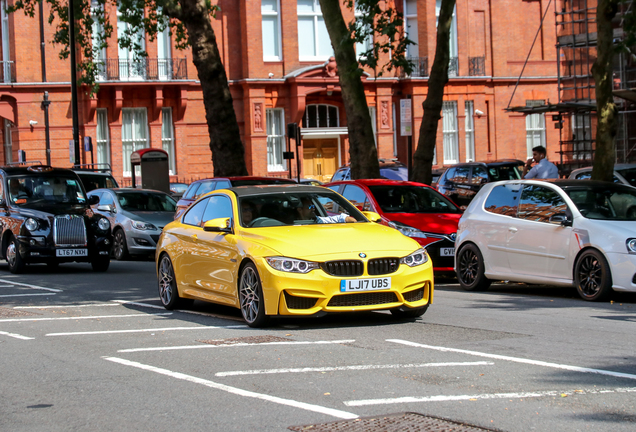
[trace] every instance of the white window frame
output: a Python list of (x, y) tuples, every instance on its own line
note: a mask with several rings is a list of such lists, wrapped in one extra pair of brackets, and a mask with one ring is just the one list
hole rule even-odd
[(474, 115), (474, 101), (465, 101), (465, 134), (466, 154), (465, 158), (466, 162), (471, 162), (475, 161), (475, 144)]
[[(108, 117), (108, 113), (106, 108), (98, 108), (96, 111), (96, 121), (97, 125), (96, 130), (96, 152), (97, 156), (96, 159), (97, 163), (106, 163), (110, 164), (111, 160), (111, 154), (110, 139)], [(100, 126), (104, 126), (101, 129), (105, 132), (105, 136), (100, 136)], [(103, 121), (105, 124), (101, 125)]]
[[(131, 177), (132, 174), (130, 157), (133, 152), (140, 149), (149, 147), (149, 132), (147, 110), (146, 108), (122, 108), (122, 145), (123, 171), (123, 177)], [(136, 112), (143, 112), (145, 119), (145, 123), (144, 127), (145, 133), (145, 141), (143, 137), (132, 137), (132, 139), (124, 138), (124, 131), (126, 114)], [(134, 134), (135, 129), (134, 115), (132, 116), (133, 122), (131, 125), (131, 130)], [(140, 175), (139, 166), (137, 165), (135, 173), (138, 179)], [(129, 145), (131, 146), (131, 150), (125, 149)]]
[(442, 110), (443, 116), (442, 120), (443, 126), (443, 160), (444, 164), (455, 164), (459, 162), (458, 149), (458, 133), (457, 110), (457, 101), (444, 101)]
[[(123, 22), (119, 20), (121, 14), (118, 8), (117, 15), (117, 28), (119, 69), (119, 80), (122, 81), (128, 80), (129, 81), (142, 81), (146, 79), (146, 75), (132, 74), (129, 72), (135, 67), (137, 62), (145, 62), (145, 59), (139, 58), (135, 59), (134, 50), (120, 47), (119, 44), (119, 38), (131, 25), (128, 23)], [(142, 25), (138, 30), (137, 34), (141, 42), (141, 49), (145, 51), (145, 32)]]
[[(325, 33), (327, 32), (320, 6), (319, 0), (313, 0), (313, 11), (301, 11), (297, 9), (299, 31), (298, 33), (300, 38), (300, 34), (301, 18), (306, 18), (308, 17), (313, 18), (314, 32), (314, 55), (303, 55), (303, 50), (300, 49), (302, 44), (300, 40), (298, 41), (299, 49), (299, 61), (314, 61), (327, 60), (334, 55), (329, 36), (326, 41), (321, 41), (319, 37), (320, 33), (319, 28), (320, 25), (325, 26)], [(329, 45), (330, 54), (326, 55), (319, 55), (321, 43)]]
[[(172, 50), (169, 25), (161, 31), (158, 31), (156, 36), (157, 44), (157, 72), (159, 80), (168, 80), (172, 79)], [(158, 7), (157, 15), (162, 14), (161, 7)]]
[(282, 157), (285, 150), (285, 122), (284, 109), (280, 108), (266, 108), (266, 115), (267, 143), (267, 167), (270, 172), (287, 171), (287, 160)]
[[(361, 43), (356, 43), (355, 49), (356, 51), (356, 58), (359, 60), (365, 58), (360, 54), (370, 50), (374, 42), (372, 41), (374, 40), (372, 35), (370, 35)], [(355, 19), (357, 19), (363, 15), (356, 7), (355, 14)]]
[(4, 83), (11, 83), (11, 60), (10, 41), (9, 20), (9, 16), (6, 11), (7, 5), (7, 0), (1, 0), (0, 3), (0, 23), (2, 27), (1, 31), (2, 45), (2, 54), (3, 76)]
[[(572, 129), (573, 138), (572, 136), (574, 154), (572, 159), (591, 160), (592, 156), (589, 150), (591, 149), (591, 141), (594, 139), (592, 133), (591, 116), (588, 114), (577, 114), (573, 113), (571, 117)], [(589, 146), (585, 145), (589, 142)]]
[[(417, 10), (417, 0), (404, 0), (403, 4), (404, 18), (404, 30), (405, 36), (412, 40), (416, 45), (408, 45), (406, 55), (408, 57), (415, 58), (419, 57), (418, 33)], [(407, 3), (411, 3), (415, 5), (415, 12), (409, 11)]]
[(13, 162), (12, 151), (13, 151), (12, 146), (12, 136), (11, 129), (13, 125), (11, 121), (4, 119), (4, 144), (5, 164), (9, 164)]
[(174, 142), (174, 126), (171, 106), (166, 108), (162, 108), (162, 149), (168, 153), (169, 169), (169, 175), (176, 175), (175, 143)]
[[(532, 148), (540, 145), (544, 147), (546, 146), (546, 133), (545, 118), (544, 114), (528, 114), (526, 117), (526, 140), (527, 158), (532, 158), (533, 156)], [(527, 100), (525, 105), (529, 107), (543, 105), (545, 104), (545, 100)]]
[[(456, 10), (457, 6), (455, 6), (453, 12), (451, 25), (449, 37), (449, 58), (454, 58), (458, 57), (458, 42), (457, 23)], [(441, 7), (441, 0), (436, 0), (436, 29), (439, 20), (439, 16)]]
[(326, 114), (327, 116), (326, 121), (327, 125), (329, 125), (329, 108), (335, 108), (336, 114), (336, 126), (330, 126), (326, 126), (327, 128), (332, 127), (340, 127), (339, 116), (339, 110), (336, 105), (326, 104), (310, 104), (306, 105), (305, 112), (305, 117), (309, 120), (309, 107), (314, 106), (316, 107), (316, 121), (317, 127), (310, 127), (307, 125), (303, 124), (303, 128), (315, 129), (316, 128), (321, 128), (320, 123), (320, 113), (319, 106), (326, 106)]
[[(280, 5), (280, 0), (273, 0), (276, 7), (276, 11), (269, 10), (265, 10), (261, 2), (262, 26), (263, 59), (265, 62), (272, 61), (282, 61), (282, 47), (281, 28)], [(274, 16), (276, 25), (275, 31), (276, 35), (276, 41), (274, 41), (276, 55), (270, 56), (265, 55), (265, 46), (266, 40), (264, 30), (264, 23), (267, 18), (271, 19)]]
[[(100, 43), (98, 35), (103, 35), (103, 26), (95, 18), (92, 27), (92, 36), (93, 58), (97, 65), (98, 69), (98, 73), (96, 77), (97, 80), (102, 81), (107, 80), (107, 72), (106, 67), (107, 63), (106, 52), (106, 48), (97, 49), (96, 46)], [(96, 0), (91, 0), (91, 14), (103, 8)]]

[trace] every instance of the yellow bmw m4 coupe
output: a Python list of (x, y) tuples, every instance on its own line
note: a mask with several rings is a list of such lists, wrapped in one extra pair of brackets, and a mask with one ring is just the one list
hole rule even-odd
[(393, 228), (373, 222), (381, 219), (377, 214), (360, 210), (340, 195), (324, 187), (292, 185), (278, 186), (246, 186), (214, 191), (198, 199), (185, 213), (165, 227), (159, 239), (156, 256), (159, 296), (164, 307), (170, 310), (195, 299), (239, 308), (245, 321), (251, 327), (264, 327), (272, 316), (314, 316), (334, 312), (389, 310), (397, 317), (418, 317), (425, 313), (433, 298), (433, 275), (431, 262), (425, 250), (415, 241)]

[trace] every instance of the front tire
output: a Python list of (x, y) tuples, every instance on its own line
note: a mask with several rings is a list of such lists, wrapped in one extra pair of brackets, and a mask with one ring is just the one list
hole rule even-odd
[(391, 309), (390, 311), (393, 316), (398, 319), (417, 318), (423, 315), (427, 310), (429, 305), (425, 305), (425, 306), (417, 308), (409, 309), (405, 310), (399, 309)]
[(576, 263), (574, 271), (574, 282), (578, 293), (585, 301), (600, 301), (606, 298), (612, 290), (612, 280), (610, 268), (604, 256), (596, 250), (591, 249), (584, 252), (579, 258)]
[(115, 259), (120, 260), (118, 261), (124, 260), (128, 258), (129, 254), (127, 247), (126, 238), (124, 231), (122, 229), (118, 229), (114, 234), (113, 243), (113, 252)]
[(178, 292), (176, 279), (172, 263), (168, 255), (164, 254), (161, 258), (159, 267), (158, 278), (158, 287), (160, 300), (165, 309), (172, 310), (178, 307), (183, 306), (192, 300), (185, 300), (180, 297)]
[(253, 327), (263, 327), (267, 325), (270, 317), (265, 314), (264, 300), (261, 282), (256, 268), (253, 263), (248, 263), (242, 270), (239, 279), (239, 298), (241, 313), (248, 326)]
[(23, 272), (25, 264), (20, 254), (17, 241), (12, 235), (9, 243), (5, 252), (5, 256), (9, 267), (10, 272), (14, 274), (18, 274)]
[(471, 243), (462, 246), (457, 255), (457, 274), (458, 280), (462, 288), (467, 291), (484, 291), (490, 287), (491, 281), (485, 277), (484, 272), (485, 268), (482, 255), (477, 246)]

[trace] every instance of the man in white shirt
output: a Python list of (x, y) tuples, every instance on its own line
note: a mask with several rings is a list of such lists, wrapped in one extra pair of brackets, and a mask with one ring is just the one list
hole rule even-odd
[[(558, 168), (551, 162), (546, 159), (546, 149), (542, 146), (533, 147), (533, 158), (528, 159), (524, 167), (522, 178), (529, 179), (555, 179), (559, 178)], [(537, 163), (533, 168), (532, 166), (533, 161)]]
[(302, 206), (298, 208), (299, 218), (302, 220), (315, 220), (319, 223), (347, 223), (356, 222), (356, 219), (352, 217), (345, 213), (333, 216), (317, 216), (315, 213), (315, 206), (309, 198), (302, 198)]

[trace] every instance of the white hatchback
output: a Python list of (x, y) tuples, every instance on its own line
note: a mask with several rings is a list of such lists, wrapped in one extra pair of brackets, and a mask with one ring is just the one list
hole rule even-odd
[(513, 180), (487, 184), (481, 189), (462, 216), (457, 232), (455, 269), (461, 286), (470, 291), (488, 289), (492, 279), (531, 283), (566, 286), (575, 286), (580, 296), (585, 300), (596, 301), (603, 299), (613, 290), (636, 292), (636, 188), (607, 182), (566, 180), (543, 181), (533, 180)]

